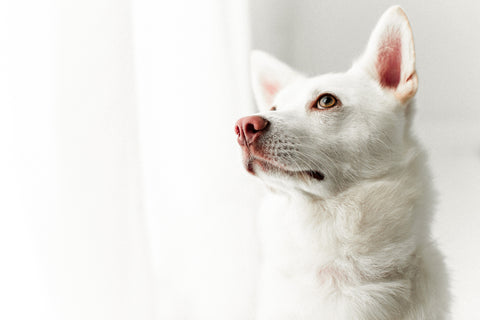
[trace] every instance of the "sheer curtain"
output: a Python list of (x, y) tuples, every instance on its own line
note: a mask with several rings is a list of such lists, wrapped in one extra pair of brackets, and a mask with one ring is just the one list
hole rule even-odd
[(26, 1), (2, 2), (2, 38), (1, 47), (2, 79), (1, 100), (2, 156), (1, 249), (1, 297), (0, 318), (8, 319), (113, 319), (152, 318), (153, 309), (150, 260), (141, 208), (139, 157), (133, 77), (132, 35), (128, 1)]
[(233, 129), (235, 121), (240, 115), (253, 111), (248, 86), (248, 27), (246, 2), (213, 0), (205, 1), (178, 1), (174, 4), (149, 0), (134, 1), (135, 57), (137, 93), (140, 109), (140, 147), (144, 177), (145, 207), (147, 214), (157, 279), (158, 316), (165, 319), (250, 319), (254, 293), (255, 245), (253, 238), (253, 214), (259, 187), (243, 172)]
[(242, 170), (233, 132), (234, 119), (252, 109), (247, 85), (248, 27), (246, 2), (233, 1), (191, 1), (65, 0), (49, 1), (20, 0), (0, 2), (0, 187), (0, 319), (249, 319), (253, 302), (255, 257), (252, 211), (259, 191)]

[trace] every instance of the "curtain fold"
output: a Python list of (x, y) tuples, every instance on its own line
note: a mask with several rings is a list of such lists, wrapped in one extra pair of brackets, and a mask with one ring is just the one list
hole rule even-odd
[(144, 197), (152, 245), (157, 282), (158, 316), (163, 319), (251, 319), (254, 292), (255, 246), (253, 231), (254, 209), (259, 191), (243, 171), (233, 129), (235, 121), (240, 115), (253, 112), (248, 86), (248, 62), (249, 48), (247, 3), (235, 1), (178, 1), (172, 3), (143, 0), (133, 2), (136, 80), (139, 105), (141, 154), (145, 188)]
[(1, 44), (2, 82), (1, 106), (2, 136), (2, 200), (0, 204), (2, 247), (0, 319), (154, 319), (152, 267), (141, 203), (137, 116), (133, 77), (133, 47), (130, 2), (101, 0), (75, 1), (45, 1), (21, 0), (2, 4), (2, 40)]

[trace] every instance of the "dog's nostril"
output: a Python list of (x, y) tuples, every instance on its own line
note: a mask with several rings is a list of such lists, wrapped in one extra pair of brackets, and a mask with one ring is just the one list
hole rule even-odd
[(260, 130), (256, 130), (254, 124), (252, 123), (248, 123), (247, 125), (246, 123), (245, 129), (246, 133), (255, 133), (259, 131)]
[(257, 132), (265, 130), (269, 122), (265, 119), (261, 117), (257, 116), (253, 116), (246, 119), (246, 120), (243, 128), (246, 134), (251, 133), (257, 133)]

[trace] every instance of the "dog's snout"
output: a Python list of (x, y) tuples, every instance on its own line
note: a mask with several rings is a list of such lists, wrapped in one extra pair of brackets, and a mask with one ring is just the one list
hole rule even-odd
[(235, 127), (235, 131), (238, 137), (237, 141), (241, 145), (248, 145), (252, 143), (264, 132), (267, 127), (269, 123), (268, 121), (260, 116), (253, 115), (255, 116), (249, 116), (242, 118), (238, 120)]

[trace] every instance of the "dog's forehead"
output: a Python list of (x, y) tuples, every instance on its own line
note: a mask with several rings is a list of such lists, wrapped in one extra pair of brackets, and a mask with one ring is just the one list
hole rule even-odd
[(279, 92), (274, 102), (276, 107), (284, 110), (297, 109), (312, 103), (323, 93), (331, 93), (342, 99), (349, 99), (355, 90), (362, 85), (362, 81), (355, 75), (347, 72), (348, 73), (332, 73), (324, 74), (309, 78), (302, 79), (291, 84)]

